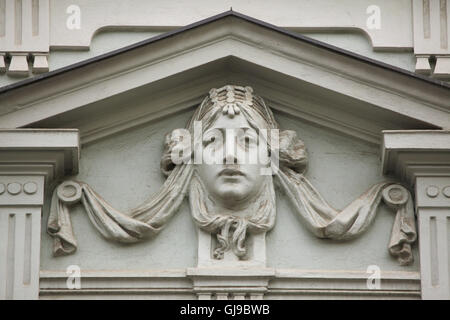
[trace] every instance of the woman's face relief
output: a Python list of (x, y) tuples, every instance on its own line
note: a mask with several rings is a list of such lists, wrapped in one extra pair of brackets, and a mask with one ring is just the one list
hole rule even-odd
[(261, 152), (258, 148), (258, 134), (256, 130), (251, 127), (245, 117), (241, 113), (231, 117), (224, 115), (220, 115), (213, 125), (204, 132), (202, 137), (203, 151), (203, 160), (201, 164), (196, 165), (196, 169), (210, 196), (219, 204), (223, 207), (232, 209), (238, 207), (245, 206), (258, 192), (263, 184), (264, 176), (261, 169), (268, 167), (258, 153)]

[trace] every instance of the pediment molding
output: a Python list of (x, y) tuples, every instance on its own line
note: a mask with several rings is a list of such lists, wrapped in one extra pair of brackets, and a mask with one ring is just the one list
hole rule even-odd
[[(379, 143), (382, 129), (427, 129), (448, 128), (450, 121), (449, 105), (450, 91), (448, 85), (344, 51), (236, 13), (231, 12), (218, 16), (87, 61), (3, 88), (0, 93), (3, 103), (0, 109), (0, 128), (32, 127), (79, 127), (83, 144), (122, 130), (189, 108), (199, 103), (202, 96), (214, 85), (220, 86), (228, 82), (245, 82), (264, 94), (272, 108), (357, 137), (372, 143)], [(83, 120), (95, 115), (96, 124)]]
[(283, 79), (282, 75), (271, 72), (263, 74), (260, 68), (235, 58), (227, 58), (212, 64), (200, 67), (167, 79), (155, 84), (149, 84), (138, 89), (117, 96), (113, 96), (83, 108), (61, 114), (33, 124), (33, 126), (76, 128), (80, 130), (81, 144), (87, 144), (128, 129), (181, 112), (194, 109), (200, 102), (205, 93), (213, 86), (219, 87), (227, 83), (251, 84), (262, 96), (273, 110), (281, 112), (295, 118), (304, 120), (317, 125), (378, 145), (381, 141), (381, 131), (388, 129), (435, 128), (421, 121), (402, 117), (392, 112), (371, 108), (358, 113), (354, 110), (361, 106), (357, 102), (345, 99), (296, 91), (296, 84), (293, 79)]

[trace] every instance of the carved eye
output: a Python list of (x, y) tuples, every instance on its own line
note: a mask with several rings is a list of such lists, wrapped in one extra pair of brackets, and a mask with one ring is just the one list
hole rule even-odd
[(215, 141), (215, 137), (214, 136), (204, 139), (203, 143), (205, 147), (206, 146)]
[(245, 147), (248, 148), (254, 145), (256, 141), (251, 137), (249, 136), (245, 136), (244, 141)]
[(246, 149), (254, 147), (257, 143), (257, 140), (250, 134), (245, 134), (238, 139), (240, 145)]
[(204, 146), (208, 146), (209, 145), (217, 142), (220, 141), (220, 138), (218, 137), (216, 132), (208, 132), (210, 133), (206, 133), (203, 139), (203, 144)]

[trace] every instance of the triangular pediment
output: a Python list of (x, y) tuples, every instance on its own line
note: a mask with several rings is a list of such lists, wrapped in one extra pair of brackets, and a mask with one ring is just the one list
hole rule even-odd
[(450, 87), (443, 82), (431, 79), (354, 54), (231, 11), (188, 26), (88, 60), (27, 80), (0, 89), (0, 128), (32, 127), (59, 128), (79, 128), (82, 142), (87, 143), (120, 131), (196, 106), (210, 89), (230, 83), (251, 86), (275, 110), (375, 143), (380, 143), (382, 130), (415, 129), (448, 129), (450, 125)]

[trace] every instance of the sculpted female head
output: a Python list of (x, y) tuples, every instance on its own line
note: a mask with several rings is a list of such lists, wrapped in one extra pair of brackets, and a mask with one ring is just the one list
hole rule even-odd
[[(212, 89), (195, 112), (187, 128), (194, 141), (175, 139), (173, 135), (166, 137), (165, 154), (162, 161), (162, 170), (169, 173), (174, 166), (169, 155), (173, 149), (185, 143), (193, 143), (193, 149), (181, 147), (201, 154), (200, 161), (191, 161), (193, 168), (193, 174), (189, 189), (189, 197), (193, 218), (197, 225), (204, 230), (217, 235), (218, 246), (213, 254), (219, 260), (227, 249), (231, 249), (239, 258), (244, 258), (246, 253), (245, 242), (246, 234), (269, 231), (273, 226), (275, 219), (275, 194), (271, 170), (274, 166), (274, 159), (285, 163), (289, 162), (302, 171), (306, 165), (306, 156), (303, 145), (292, 131), (284, 131), (278, 134), (278, 126), (270, 110), (261, 98), (253, 94), (253, 88), (229, 85), (218, 89)], [(190, 155), (190, 161), (195, 157)]]
[[(257, 159), (259, 143), (257, 130), (253, 129), (240, 111), (237, 115), (230, 116), (228, 113), (219, 115), (215, 122), (203, 133), (202, 142), (203, 155), (201, 163), (196, 165), (196, 171), (201, 181), (203, 181), (205, 188), (209, 194), (220, 207), (230, 209), (241, 209), (246, 207), (255, 197), (263, 184), (265, 177), (262, 171), (267, 165)], [(260, 143), (267, 143), (263, 141)]]

